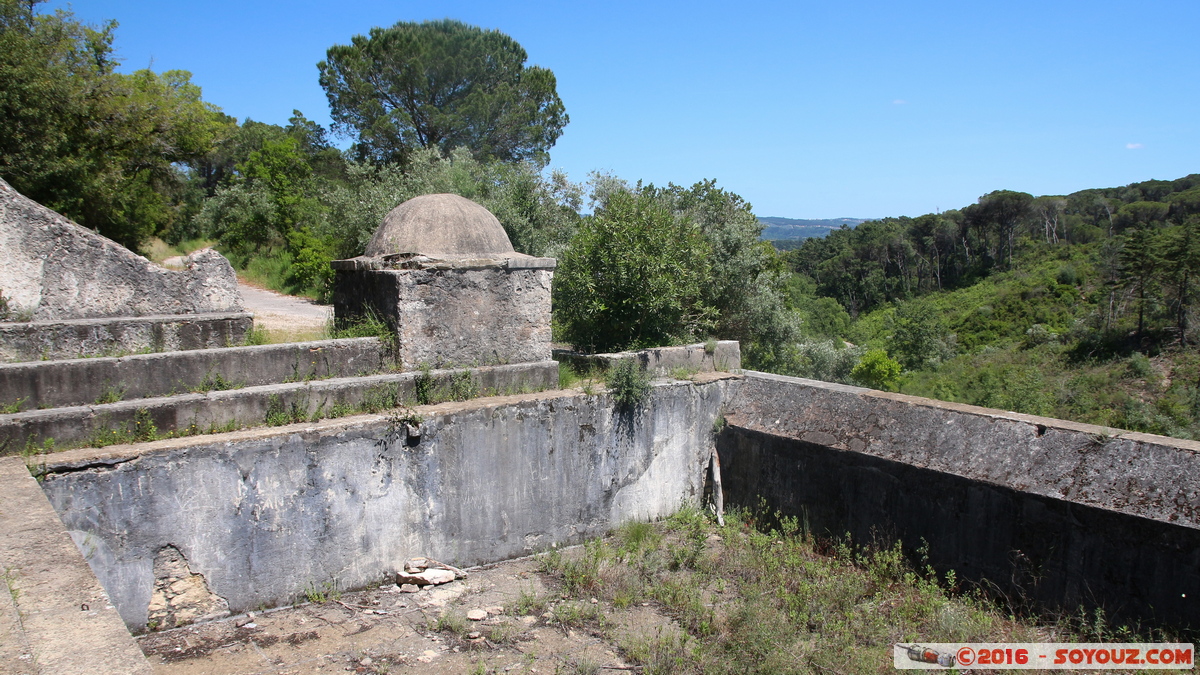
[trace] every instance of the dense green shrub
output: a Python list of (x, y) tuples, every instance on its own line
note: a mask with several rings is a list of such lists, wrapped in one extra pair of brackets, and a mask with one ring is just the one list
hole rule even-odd
[(840, 340), (816, 340), (797, 343), (793, 365), (786, 374), (829, 382), (850, 383), (852, 371), (866, 350), (862, 348), (847, 345)]
[(560, 260), (553, 287), (555, 314), (559, 338), (581, 349), (598, 352), (662, 345), (697, 339), (711, 331), (717, 311), (704, 301), (704, 285), (710, 274), (711, 248), (693, 221), (677, 218), (650, 194), (620, 191), (614, 194), (603, 208), (580, 223), (579, 231)]
[(885, 351), (880, 349), (873, 349), (866, 352), (850, 373), (850, 377), (857, 383), (870, 388), (888, 391), (895, 391), (898, 386), (898, 380), (901, 370), (901, 363), (889, 357)]

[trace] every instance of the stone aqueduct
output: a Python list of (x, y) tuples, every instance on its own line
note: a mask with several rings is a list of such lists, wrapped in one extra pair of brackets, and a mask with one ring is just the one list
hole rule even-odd
[[(391, 213), (363, 257), (335, 262), (337, 315), (344, 320), (369, 309), (397, 328), (394, 351), (372, 338), (236, 348), (249, 326), (228, 263), (212, 252), (194, 255), (183, 273), (163, 270), (0, 186), (0, 286), (9, 302), (10, 320), (0, 324), (0, 446), (0, 561), (10, 593), (0, 594), (0, 662), (28, 654), (44, 673), (150, 673), (129, 632), (290, 603), (313, 581), (363, 587), (389, 577), (406, 557), (420, 552), (460, 566), (496, 561), (594, 537), (624, 520), (663, 518), (684, 503), (701, 504), (711, 453), (719, 455), (727, 503), (758, 503), (801, 518), (811, 532), (868, 541), (926, 542), (933, 566), (1055, 608), (1102, 607), (1112, 616), (1194, 627), (1200, 590), (1200, 443), (742, 370), (736, 342), (581, 358), (637, 358), (660, 375), (646, 403), (634, 409), (616, 407), (607, 393), (559, 388), (549, 331), (549, 292), (554, 261), (515, 254), (493, 215), (453, 195), (418, 198)], [(381, 412), (320, 419), (379, 399), (402, 400), (419, 386), (463, 380), (466, 371), (481, 398), (419, 407), (420, 424)], [(134, 442), (143, 422), (161, 431), (213, 431), (163, 440), (84, 448), (96, 433), (118, 429)], [(195, 592), (171, 595), (163, 584), (182, 578), (194, 580)], [(698, 373), (687, 381), (666, 376), (680, 365)], [(217, 380), (240, 383), (234, 390), (203, 386)], [(44, 454), (51, 440), (77, 448)], [(273, 414), (296, 423), (261, 426)]]

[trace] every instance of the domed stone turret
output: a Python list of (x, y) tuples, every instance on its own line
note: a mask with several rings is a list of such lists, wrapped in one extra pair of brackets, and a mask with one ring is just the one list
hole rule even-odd
[(475, 202), (453, 194), (433, 194), (414, 198), (389, 211), (361, 257), (333, 261), (335, 321), (341, 326), (370, 315), (384, 320), (396, 331), (396, 359), (406, 369), (453, 364), (509, 364), (547, 361), (551, 354), (550, 290), (556, 260), (516, 253), (496, 216)]
[(470, 200), (454, 194), (431, 194), (417, 197), (404, 202), (388, 213), (366, 247), (365, 255), (371, 257), (405, 253), (417, 253), (432, 257), (446, 256), (453, 257), (467, 256), (484, 257), (491, 255), (507, 257), (514, 255), (514, 250), (499, 220), (484, 207)]

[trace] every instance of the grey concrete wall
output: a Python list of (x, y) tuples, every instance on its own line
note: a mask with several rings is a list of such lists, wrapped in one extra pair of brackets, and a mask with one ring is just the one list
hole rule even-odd
[(377, 338), (352, 338), (283, 344), (194, 350), (127, 356), (0, 364), (0, 406), (22, 401), (21, 410), (91, 404), (112, 391), (119, 391), (124, 400), (189, 392), (220, 377), (229, 385), (239, 387), (376, 373), (388, 365), (386, 351)]
[(120, 245), (65, 218), (16, 192), (12, 187), (0, 179), (0, 261), (0, 287), (12, 311), (31, 314), (32, 319), (42, 321), (101, 317), (240, 312), (243, 308), (234, 271), (226, 259), (209, 248), (187, 256), (185, 270), (173, 271), (156, 265)]
[(902, 541), (910, 552), (927, 541), (931, 563), (1011, 599), (1072, 613), (1078, 606), (1106, 608), (1109, 617), (1196, 626), (1200, 620), (1200, 443), (779, 376), (749, 372), (726, 417), (728, 426), (718, 439), (727, 501), (754, 507), (762, 496), (771, 507), (802, 518), (816, 535), (840, 536), (848, 532), (857, 543)]
[(649, 404), (635, 411), (616, 411), (607, 396), (561, 391), (424, 407), (419, 438), (380, 415), (137, 445), (72, 451), (45, 456), (43, 489), (131, 629), (145, 628), (156, 554), (176, 549), (234, 612), (292, 601), (309, 585), (330, 582), (347, 589), (379, 581), (407, 557), (425, 555), (463, 566), (502, 559), (594, 536), (624, 519), (660, 517), (700, 498), (715, 418), (728, 422), (717, 438), (727, 503), (755, 506), (762, 496), (771, 508), (799, 516), (816, 535), (850, 536), (860, 544), (902, 541), (911, 553), (925, 540), (931, 563), (1015, 601), (1072, 612), (1078, 607), (1104, 607), (1111, 618), (1195, 627), (1200, 589), (1199, 444), (800, 379), (752, 373), (740, 378), (656, 385)]
[(122, 354), (219, 348), (241, 344), (253, 326), (253, 315), (248, 313), (150, 316), (11, 323), (0, 322), (0, 362), (13, 362), (64, 359)]
[[(182, 430), (192, 433), (242, 426), (261, 426), (271, 413), (314, 419), (328, 416), (340, 406), (353, 409), (372, 399), (388, 407), (396, 402), (417, 400), (416, 385), (423, 372), (407, 372), (284, 383), (91, 405), (29, 411), (12, 414), (0, 414), (0, 455), (20, 453), (30, 443), (39, 446), (51, 438), (59, 448), (98, 442), (116, 431), (120, 440), (146, 431), (144, 425), (151, 422), (159, 435)], [(533, 391), (557, 387), (558, 363), (554, 361), (466, 369), (477, 393)], [(429, 373), (432, 389), (448, 390), (452, 377), (463, 374), (464, 370), (436, 370)]]
[(606, 369), (619, 360), (634, 358), (650, 372), (659, 375), (668, 375), (675, 369), (693, 370), (697, 372), (735, 372), (741, 369), (740, 342), (722, 339), (714, 344), (711, 354), (704, 343), (647, 349), (632, 352), (588, 354), (559, 349), (553, 350), (553, 358), (562, 363), (566, 363), (579, 370), (593, 368)]
[(443, 268), (388, 270), (337, 269), (333, 299), (338, 323), (360, 316), (369, 308), (397, 330), (399, 361), (406, 370), (426, 365), (437, 367), (542, 361), (551, 357), (550, 293), (552, 268), (491, 265), (457, 267), (449, 264)]
[(145, 629), (153, 581), (152, 563), (158, 551), (174, 545), (233, 612), (291, 602), (310, 584), (336, 583), (341, 588), (360, 587), (379, 581), (409, 557), (421, 555), (463, 566), (508, 558), (597, 535), (623, 520), (665, 517), (685, 503), (698, 503), (703, 486), (703, 469), (711, 450), (713, 425), (731, 381), (680, 383), (656, 385), (648, 404), (634, 411), (617, 411), (607, 396), (565, 391), (477, 400), (418, 409), (426, 418), (418, 441), (380, 415), (110, 449), (73, 451), (51, 456), (42, 487), (130, 628)]

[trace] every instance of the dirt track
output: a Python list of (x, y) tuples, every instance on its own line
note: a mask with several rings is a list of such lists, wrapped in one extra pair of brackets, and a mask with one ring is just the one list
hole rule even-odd
[(256, 327), (269, 331), (273, 337), (291, 336), (295, 339), (314, 339), (324, 332), (334, 309), (329, 305), (321, 305), (305, 298), (285, 295), (239, 282), (239, 287), (246, 310), (254, 313)]

